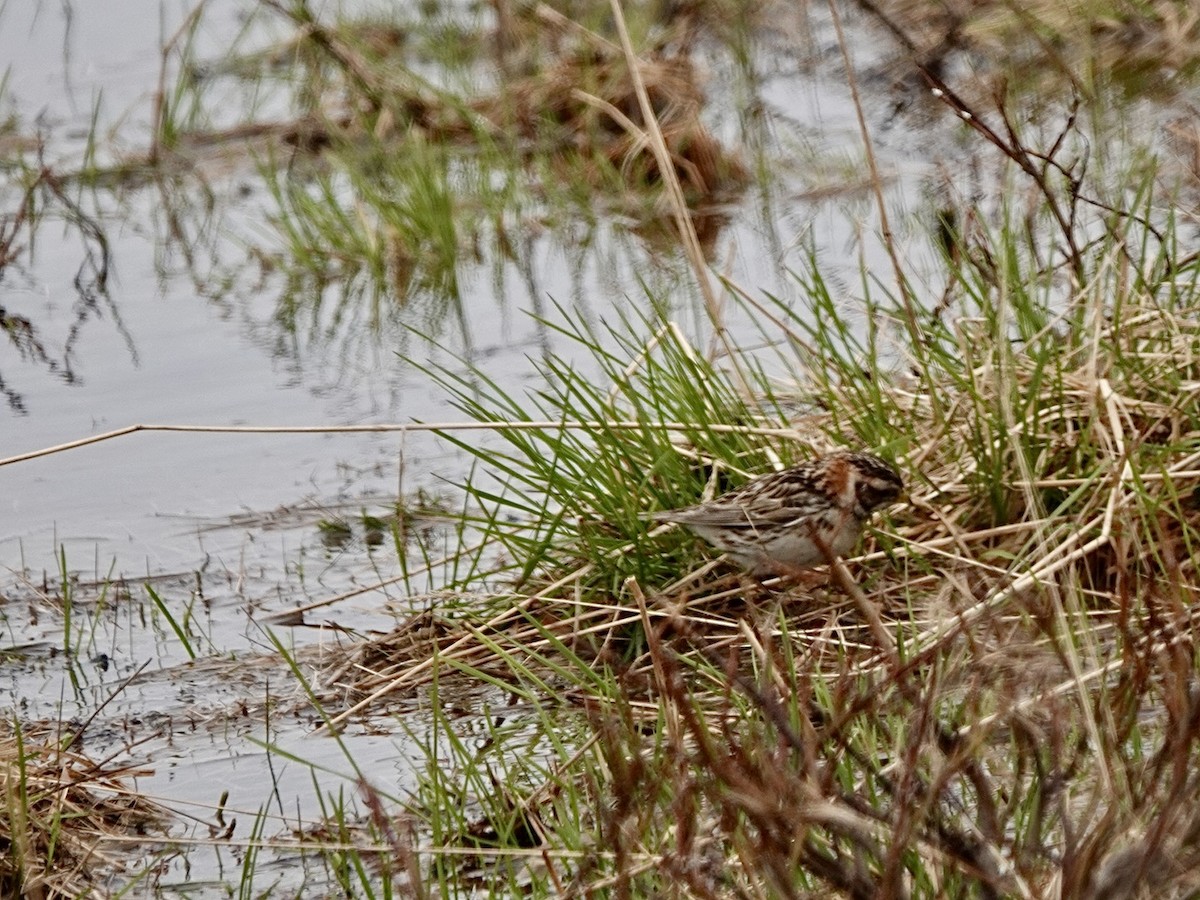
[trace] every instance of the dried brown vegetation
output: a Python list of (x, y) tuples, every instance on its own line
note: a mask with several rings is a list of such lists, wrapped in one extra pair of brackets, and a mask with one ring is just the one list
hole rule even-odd
[(857, 0), (865, 8), (882, 21), (925, 66), (940, 67), (956, 55), (1004, 79), (1032, 88), (1063, 83), (1090, 95), (1100, 80), (1125, 85), (1135, 94), (1169, 95), (1194, 74), (1200, 61), (1200, 16), (1193, 4), (1172, 0), (1064, 3), (1053, 0), (1022, 0), (1014, 3), (1003, 0), (952, 0), (933, 4), (922, 0)]
[(61, 746), (62, 736), (48, 729), (25, 728), (17, 734), (7, 725), (0, 739), (0, 784), (5, 804), (0, 821), (0, 892), (7, 896), (46, 898), (90, 896), (101, 887), (104, 878), (122, 871), (125, 860), (105, 846), (105, 838), (143, 835), (163, 827), (168, 815), (152, 801), (134, 792), (127, 780), (138, 772), (127, 767), (100, 766), (82, 753)]
[[(330, 142), (356, 142), (367, 133), (377, 140), (401, 140), (416, 130), (427, 140), (447, 145), (471, 145), (480, 140), (506, 142), (522, 158), (547, 157), (560, 163), (563, 178), (588, 180), (598, 188), (609, 186), (607, 170), (619, 170), (627, 187), (637, 195), (661, 181), (653, 155), (648, 150), (643, 121), (626, 60), (614, 44), (542, 6), (498, 18), (496, 27), (509, 36), (486, 44), (498, 48), (496, 63), (501, 74), (494, 88), (476, 96), (457, 96), (434, 88), (408, 73), (400, 49), (403, 44), (374, 29), (355, 29), (347, 33), (322, 25), (301, 9), (269, 3), (304, 28), (298, 40), (310, 46), (315, 71), (331, 69), (344, 77), (329, 82), (323, 92), (333, 97), (354, 96), (355, 102), (325, 104), (324, 138), (315, 138), (311, 125), (305, 129), (304, 146), (318, 147)], [(723, 148), (700, 119), (704, 101), (700, 76), (684, 46), (673, 53), (660, 52), (640, 62), (641, 75), (689, 203), (700, 206), (728, 199), (745, 187), (748, 176), (736, 153)]]

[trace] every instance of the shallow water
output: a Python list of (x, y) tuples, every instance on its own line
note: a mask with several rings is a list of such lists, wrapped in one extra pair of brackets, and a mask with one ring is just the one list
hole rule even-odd
[[(467, 328), (444, 322), (437, 333), (449, 356), (399, 328), (330, 339), (284, 331), (274, 320), (281, 284), (246, 263), (246, 243), (264, 243), (267, 197), (254, 172), (244, 167), (208, 184), (215, 193), (216, 229), (197, 198), (165, 196), (153, 187), (94, 196), (111, 244), (114, 272), (108, 294), (87, 317), (70, 352), (71, 384), (33, 363), (5, 361), (4, 380), (20, 396), (28, 414), (5, 413), (0, 458), (138, 423), (325, 425), (462, 419), (425, 377), (396, 356), (398, 350), (428, 362), (483, 361), (504, 387), (520, 391), (531, 376), (527, 356), (571, 350), (528, 314), (556, 315), (551, 302), (565, 304), (590, 320), (615, 320), (620, 307), (644, 308), (642, 280), (657, 293), (675, 298), (679, 320), (703, 342), (707, 328), (681, 262), (648, 255), (635, 238), (604, 225), (590, 234), (547, 234), (530, 245), (529, 279), (513, 265), (460, 264)], [(431, 438), (414, 435), (253, 436), (141, 434), (0, 469), (0, 563), (12, 569), (57, 570), (63, 549), (70, 569), (103, 576), (114, 562), (116, 574), (187, 570), (209, 555), (270, 565), (304, 544), (304, 536), (290, 536), (259, 550), (241, 536), (199, 531), (233, 514), (356, 496), (435, 489), (461, 475), (461, 466)], [(153, 87), (158, 77), (160, 34), (173, 34), (183, 11), (168, 3), (158, 16), (145, 16), (146, 4), (130, 0), (105, 14), (73, 5), (68, 38), (57, 7), (42, 4), (37, 16), (7, 7), (0, 52), (13, 62), (10, 99), (23, 117), (44, 120), (50, 159), (71, 159), (90, 121), (92, 97), (101, 96), (100, 132), (111, 123), (122, 147), (145, 140)], [(791, 202), (786, 181), (747, 195), (720, 244), (718, 268), (750, 289), (787, 297), (795, 290), (785, 269), (803, 268), (805, 244), (814, 233), (831, 275), (857, 276), (855, 224), (839, 208)], [(35, 321), (51, 349), (63, 348), (81, 313), (73, 281), (82, 259), (79, 235), (52, 225), (40, 229), (31, 266), (5, 273), (4, 306)], [(818, 153), (851, 154), (857, 138), (844, 87), (786, 68), (763, 79), (762, 97), (789, 126), (784, 136), (804, 134)], [(214, 49), (241, 27), (240, 4), (226, 3), (208, 9), (201, 34)], [(196, 263), (188, 267), (165, 219), (167, 205), (173, 205)], [(425, 330), (430, 326), (415, 309), (407, 324)], [(735, 131), (736, 120), (726, 115), (717, 133)], [(734, 333), (747, 325), (731, 310)], [(280, 30), (267, 18), (263, 38)], [(865, 199), (854, 212), (871, 215)], [(400, 453), (405, 481), (398, 485)]]

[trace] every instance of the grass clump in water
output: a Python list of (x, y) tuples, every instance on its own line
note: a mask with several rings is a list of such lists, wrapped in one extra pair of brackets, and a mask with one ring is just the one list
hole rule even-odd
[[(998, 896), (1187, 896), (1200, 880), (1200, 858), (1191, 851), (1200, 727), (1194, 692), (1200, 409), (1193, 401), (1200, 365), (1195, 261), (1177, 262), (1174, 223), (1135, 188), (1136, 209), (1105, 221), (1075, 218), (1098, 236), (1068, 260), (1033, 218), (997, 214), (995, 228), (971, 231), (948, 262), (943, 302), (924, 310), (875, 286), (860, 301), (836, 300), (815, 264), (802, 275), (809, 301), (797, 309), (750, 300), (772, 345), (711, 365), (668, 320), (563, 327), (592, 356), (587, 364), (544, 361), (545, 388), (516, 399), (479, 372), (438, 375), (466, 413), (497, 425), (501, 446), (456, 441), (481, 462), (469, 489), (506, 564), (471, 583), (491, 590), (475, 611), (461, 610), (456, 640), (440, 639), (428, 659), (396, 669), (393, 684), (409, 689), (450, 672), (510, 692), (515, 709), (480, 751), (430, 752), (427, 778), (412, 807), (434, 840), (427, 874), (449, 892), (470, 885), (496, 896), (518, 885), (532, 894), (610, 889), (619, 896), (695, 895)], [(709, 562), (709, 550), (681, 532), (648, 528), (644, 513), (687, 503), (814, 452), (841, 445), (882, 450), (900, 463), (909, 497), (877, 521), (849, 569), (865, 600), (880, 610), (895, 647), (885, 646), (841, 590), (825, 585), (758, 585)], [(491, 850), (477, 866), (454, 862), (483, 839)]]
[[(274, 224), (284, 244), (279, 258), (290, 276), (279, 316), (290, 324), (319, 319), (327, 288), (341, 293), (339, 307), (330, 317), (342, 329), (361, 314), (345, 307), (366, 305), (373, 326), (420, 302), (429, 306), (421, 328), (433, 331), (451, 310), (461, 327), (466, 319), (457, 276), (463, 260), (504, 259), (520, 255), (525, 234), (541, 232), (561, 220), (592, 220), (598, 206), (651, 233), (672, 228), (662, 212), (662, 164), (645, 146), (645, 125), (626, 61), (613, 41), (543, 6), (531, 10), (499, 3), (494, 15), (409, 12), (404, 21), (323, 21), (304, 3), (265, 3), (297, 28), (287, 73), (294, 83), (295, 127), (271, 129), (277, 139), (266, 176), (275, 204)], [(639, 73), (670, 149), (670, 163), (692, 209), (708, 210), (713, 231), (723, 222), (715, 208), (739, 195), (749, 179), (736, 151), (724, 148), (701, 119), (705, 99), (688, 40), (639, 62)], [(299, 165), (277, 166), (283, 154), (294, 154)], [(604, 20), (612, 15), (605, 4), (595, 4)], [(668, 35), (685, 26), (668, 22)], [(446, 38), (471, 33), (473, 40)]]
[(138, 795), (126, 780), (129, 771), (96, 763), (74, 749), (71, 735), (53, 734), (46, 727), (15, 727), (8, 722), (0, 735), (0, 781), (5, 813), (0, 818), (0, 890), (7, 896), (38, 897), (70, 897), (90, 895), (102, 888), (105, 877), (126, 871), (127, 861), (104, 845), (106, 837), (125, 838), (163, 829), (169, 814), (150, 799)]

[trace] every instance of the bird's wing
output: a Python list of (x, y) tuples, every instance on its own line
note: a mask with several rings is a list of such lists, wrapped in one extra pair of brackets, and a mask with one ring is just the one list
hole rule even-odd
[(756, 528), (766, 525), (784, 525), (806, 514), (806, 510), (798, 506), (789, 504), (777, 498), (759, 497), (753, 503), (727, 496), (693, 507), (654, 513), (653, 520), (720, 527), (735, 528), (739, 527)]
[(739, 527), (756, 528), (766, 525), (784, 525), (813, 513), (812, 503), (815, 467), (810, 464), (804, 464), (761, 477), (705, 503), (695, 506), (652, 514), (654, 520), (719, 527)]

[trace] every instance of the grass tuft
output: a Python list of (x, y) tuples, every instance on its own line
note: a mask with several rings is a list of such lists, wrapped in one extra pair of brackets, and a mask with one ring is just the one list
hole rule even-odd
[[(456, 741), (430, 749), (427, 773), (412, 802), (431, 840), (425, 876), (448, 892), (482, 884), (495, 896), (520, 886), (532, 894), (611, 889), (617, 896), (838, 893), (849, 896), (1186, 896), (1200, 880), (1200, 859), (1190, 852), (1200, 727), (1193, 692), (1200, 433), (1196, 261), (1175, 258), (1175, 222), (1137, 185), (1128, 195), (1141, 205), (1119, 216), (1072, 217), (1091, 237), (1070, 250), (1029, 217), (998, 208), (990, 228), (974, 222), (948, 257), (941, 302), (913, 315), (911, 304), (864, 279), (862, 298), (835, 296), (814, 262), (797, 276), (808, 300), (797, 307), (741, 296), (771, 341), (737, 360), (738, 377), (711, 362), (662, 314), (599, 326), (561, 311), (555, 324), (574, 349), (539, 362), (540, 388), (513, 397), (479, 369), (430, 371), (466, 415), (495, 424), (501, 440), (486, 445), (444, 435), (479, 461), (466, 489), (498, 564), (455, 585), (486, 592), (458, 605), (420, 661), (396, 664), (371, 685), (375, 698), (455, 678), (507, 692), (518, 710), (489, 732), (486, 755)], [(646, 512), (693, 502), (815, 452), (838, 446), (874, 448), (897, 460), (909, 483), (908, 497), (879, 519), (849, 567), (855, 603), (841, 590), (848, 582), (757, 585), (731, 571), (686, 533), (648, 525)], [(485, 836), (488, 862), (461, 860)], [(863, 609), (881, 609), (883, 636)]]
[(104, 839), (111, 836), (129, 837), (164, 828), (169, 814), (152, 801), (135, 793), (127, 781), (133, 770), (100, 765), (66, 745), (45, 727), (21, 726), (10, 721), (0, 735), (0, 789), (5, 811), (0, 820), (0, 891), (6, 896), (39, 897), (86, 897), (103, 888), (104, 878), (126, 870), (127, 862), (103, 849)]

